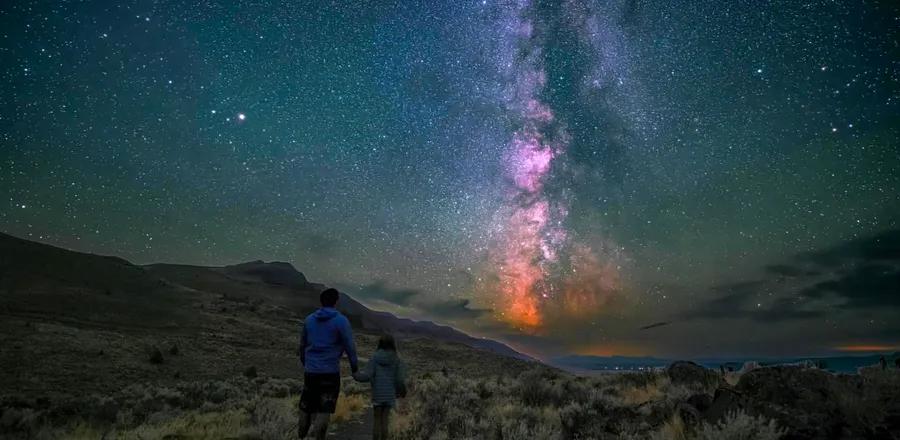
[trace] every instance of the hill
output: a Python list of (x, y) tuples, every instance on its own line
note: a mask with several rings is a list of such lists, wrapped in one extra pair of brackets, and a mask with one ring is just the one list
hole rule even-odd
[[(120, 258), (76, 252), (0, 234), (0, 367), (5, 372), (0, 378), (0, 387), (6, 395), (25, 394), (52, 398), (87, 393), (107, 393), (139, 381), (171, 385), (186, 380), (210, 380), (239, 375), (251, 367), (274, 377), (300, 377), (296, 352), (299, 320), (318, 306), (318, 294), (325, 286), (310, 282), (290, 264), (256, 261), (224, 267), (208, 267), (167, 264), (138, 266)], [(406, 338), (402, 348), (412, 366), (429, 369), (451, 352), (478, 351), (477, 357), (488, 356), (499, 369), (515, 357), (526, 358), (503, 345), (473, 338), (451, 328), (399, 318), (386, 313), (373, 311), (344, 294), (338, 306), (355, 323), (357, 343), (363, 356), (370, 351), (380, 331), (396, 331)], [(153, 363), (148, 360), (158, 351), (163, 355), (163, 363)], [(462, 363), (450, 366), (462, 370), (476, 367)]]

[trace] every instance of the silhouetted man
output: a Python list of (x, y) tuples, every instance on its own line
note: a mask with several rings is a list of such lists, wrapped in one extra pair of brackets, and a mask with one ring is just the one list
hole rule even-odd
[(351, 327), (348, 319), (334, 308), (339, 298), (339, 291), (329, 288), (320, 294), (321, 307), (306, 318), (302, 326), (299, 351), (304, 370), (304, 386), (300, 401), (299, 438), (305, 438), (311, 427), (314, 439), (325, 439), (329, 418), (335, 411), (340, 389), (340, 359), (346, 351), (352, 372), (356, 373), (358, 369), (358, 362)]

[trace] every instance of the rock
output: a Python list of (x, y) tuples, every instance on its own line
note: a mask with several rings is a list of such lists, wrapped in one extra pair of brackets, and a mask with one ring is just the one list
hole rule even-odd
[[(774, 366), (754, 369), (741, 377), (736, 387), (737, 392), (746, 397), (748, 412), (775, 419), (780, 426), (788, 429), (788, 438), (797, 439), (841, 438), (857, 438), (870, 437), (870, 433), (859, 431), (869, 429), (868, 423), (853, 423), (844, 412), (841, 403), (847, 396), (858, 393), (856, 379), (850, 380), (841, 378), (825, 371), (794, 366)], [(866, 411), (862, 407), (854, 411)]]
[(835, 381), (834, 376), (822, 370), (775, 366), (777, 367), (759, 368), (755, 369), (743, 375), (736, 386), (736, 390), (754, 399), (785, 406), (795, 406), (802, 400), (827, 399), (833, 394), (829, 383)]
[(743, 364), (743, 365), (739, 371), (740, 374), (745, 374), (756, 369), (760, 368), (760, 366), (758, 362), (754, 361), (748, 361)]
[(713, 372), (693, 362), (687, 361), (676, 361), (669, 366), (666, 371), (668, 376), (673, 384), (682, 385), (693, 385), (697, 384), (701, 385), (714, 384), (718, 382), (718, 376)]
[(701, 393), (690, 396), (687, 400), (686, 403), (692, 406), (701, 412), (706, 411), (711, 405), (714, 399), (709, 395), (704, 393)]
[(164, 358), (162, 352), (157, 347), (153, 347), (150, 353), (149, 358), (150, 363), (155, 364), (161, 364), (164, 362)]
[(676, 408), (676, 412), (681, 419), (685, 426), (691, 427), (698, 426), (702, 420), (701, 413), (698, 409), (691, 405), (684, 403), (680, 403)]
[(94, 419), (102, 424), (110, 424), (115, 423), (120, 409), (118, 403), (112, 399), (104, 399), (94, 408), (93, 415)]
[(707, 408), (702, 413), (703, 420), (712, 424), (716, 423), (724, 418), (727, 414), (743, 410), (748, 406), (746, 398), (736, 391), (730, 388), (720, 387), (716, 391)]

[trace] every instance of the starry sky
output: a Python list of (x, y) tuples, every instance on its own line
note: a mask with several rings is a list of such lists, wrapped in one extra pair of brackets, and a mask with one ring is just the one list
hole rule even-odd
[(900, 340), (900, 70), (900, 6), (891, 1), (540, 1), (536, 0), (123, 2), (3, 2), (0, 9), (0, 219), (3, 232), (77, 250), (121, 256), (137, 263), (168, 262), (221, 265), (256, 259), (289, 261), (313, 280), (337, 286), (374, 308), (451, 325), (543, 357), (566, 353), (674, 356), (795, 355), (897, 349)]

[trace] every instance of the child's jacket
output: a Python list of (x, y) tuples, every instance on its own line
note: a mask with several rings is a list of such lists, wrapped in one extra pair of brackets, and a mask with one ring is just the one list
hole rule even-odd
[(365, 369), (357, 373), (354, 378), (361, 382), (371, 382), (372, 390), (372, 403), (376, 406), (394, 406), (398, 395), (405, 395), (405, 369), (395, 352), (386, 350), (376, 350), (372, 357), (367, 364)]

